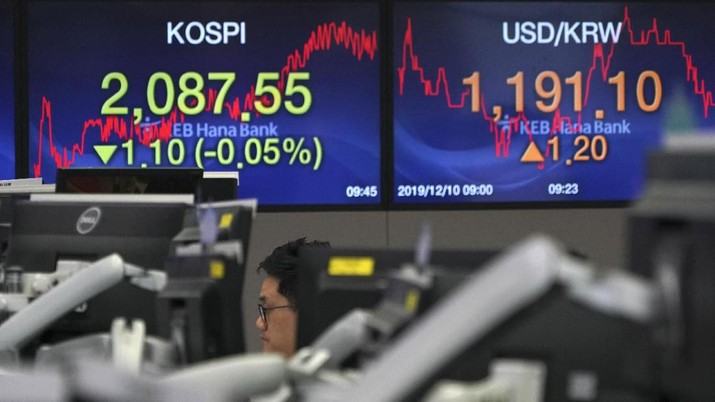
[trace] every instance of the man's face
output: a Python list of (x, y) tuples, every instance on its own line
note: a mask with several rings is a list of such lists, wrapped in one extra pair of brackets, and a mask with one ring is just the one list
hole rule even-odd
[[(280, 353), (287, 357), (294, 355), (296, 344), (296, 331), (297, 313), (293, 307), (281, 307), (291, 305), (290, 301), (283, 295), (278, 292), (278, 287), (279, 283), (278, 279), (272, 276), (267, 276), (264, 280), (261, 287), (259, 298), (259, 302), (266, 310), (267, 323), (259, 316), (256, 321), (256, 325), (261, 331), (260, 337), (262, 341), (263, 352), (271, 352)], [(271, 309), (275, 307), (280, 307), (280, 308)]]

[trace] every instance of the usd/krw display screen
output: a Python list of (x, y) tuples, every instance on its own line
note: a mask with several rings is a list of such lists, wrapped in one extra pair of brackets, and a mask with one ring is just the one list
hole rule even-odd
[(15, 112), (14, 105), (14, 65), (13, 46), (14, 42), (13, 27), (13, 2), (4, 1), (0, 3), (0, 179), (15, 179), (15, 163), (14, 116)]
[(197, 166), (207, 171), (240, 171), (240, 196), (258, 198), (260, 205), (366, 205), (381, 203), (380, 184), (379, 4), (374, 2), (302, 2), (30, 1), (28, 7), (30, 174), (53, 183), (57, 167), (104, 166), (116, 167)]
[(715, 15), (715, 6), (705, 3), (679, 3), (397, 2), (394, 7), (393, 25), (394, 125), (394, 186), (391, 197), (394, 205), (425, 204), (467, 204), (632, 201), (638, 197), (644, 187), (644, 160), (648, 151), (660, 146), (670, 137), (691, 135), (714, 138), (715, 112), (712, 92), (715, 81), (715, 36), (709, 34)]

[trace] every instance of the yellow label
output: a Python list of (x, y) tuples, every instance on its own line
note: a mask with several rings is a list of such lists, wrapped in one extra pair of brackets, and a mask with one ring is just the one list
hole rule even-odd
[(405, 297), (404, 306), (407, 311), (412, 313), (416, 311), (419, 305), (420, 295), (419, 291), (413, 289), (408, 292)]
[(329, 261), (328, 270), (328, 274), (332, 276), (372, 276), (374, 272), (374, 268), (375, 262), (373, 258), (369, 257), (331, 257)]
[(223, 229), (230, 228), (231, 225), (234, 217), (234, 213), (224, 213), (221, 217), (219, 225), (219, 227)]
[(210, 263), (210, 270), (209, 274), (212, 279), (221, 279), (224, 277), (225, 273), (225, 266), (223, 261), (219, 260), (212, 260)]

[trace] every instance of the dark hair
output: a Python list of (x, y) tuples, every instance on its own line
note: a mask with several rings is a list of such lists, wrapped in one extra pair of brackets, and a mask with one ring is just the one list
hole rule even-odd
[(299, 248), (304, 247), (330, 247), (329, 242), (319, 241), (308, 241), (303, 237), (289, 242), (278, 247), (258, 265), (257, 271), (264, 270), (267, 275), (277, 278), (279, 283), (278, 292), (287, 298), (292, 304), (296, 304), (298, 300), (297, 287), (296, 281), (297, 275), (298, 253)]

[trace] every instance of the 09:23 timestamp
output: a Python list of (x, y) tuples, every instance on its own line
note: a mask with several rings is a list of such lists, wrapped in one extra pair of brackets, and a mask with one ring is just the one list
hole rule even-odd
[(549, 195), (574, 195), (578, 194), (579, 190), (578, 183), (549, 183), (547, 190)]

